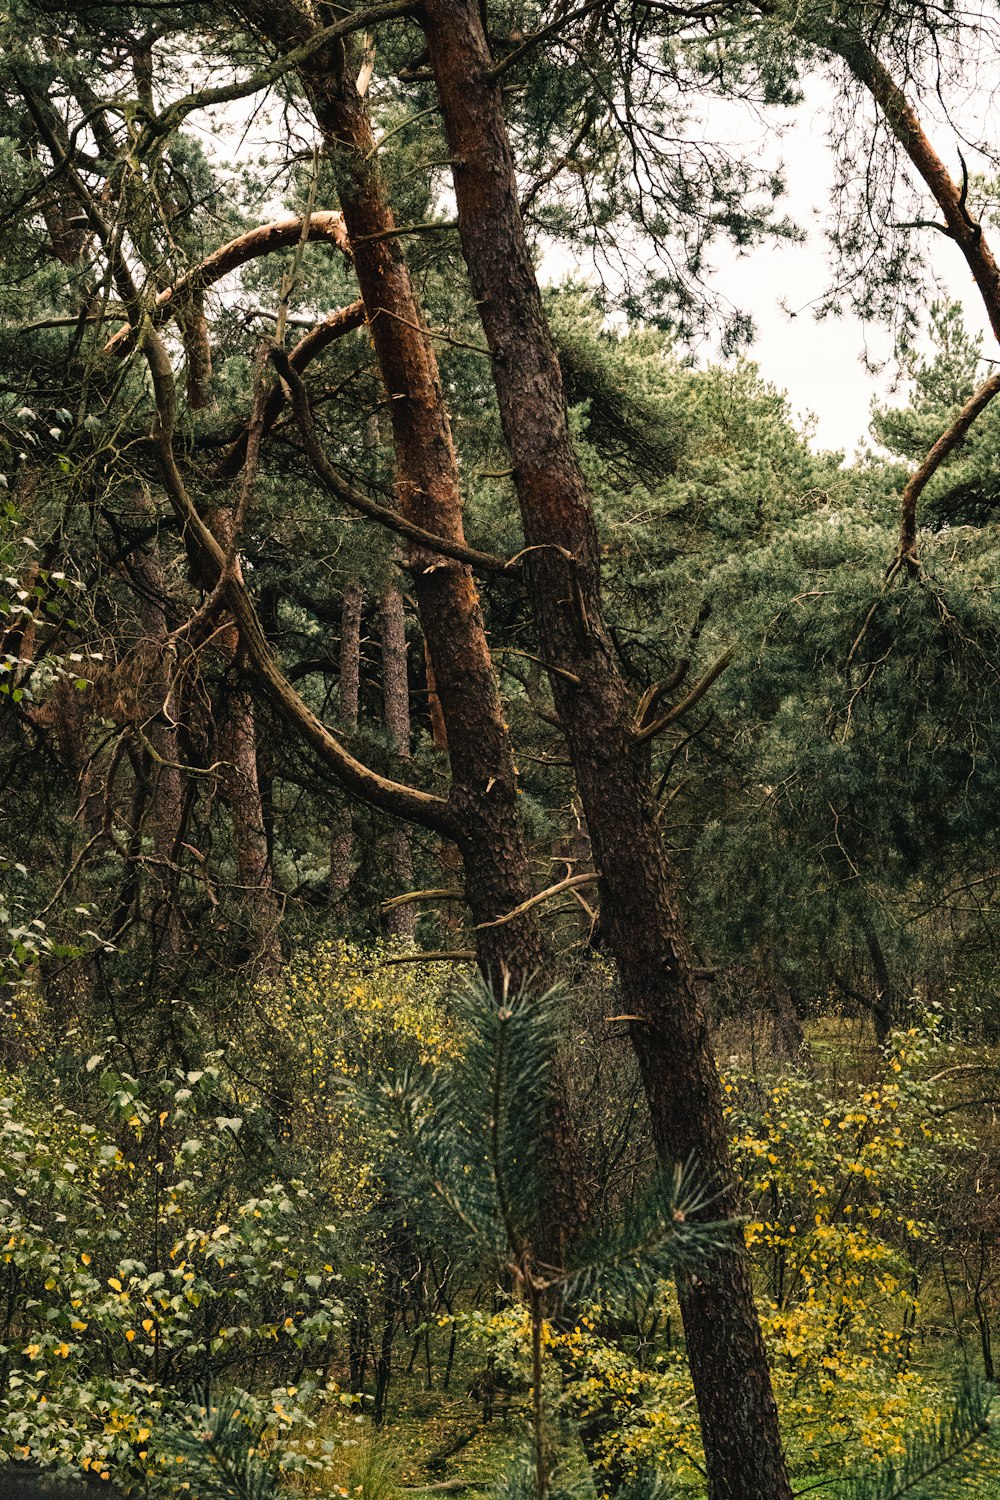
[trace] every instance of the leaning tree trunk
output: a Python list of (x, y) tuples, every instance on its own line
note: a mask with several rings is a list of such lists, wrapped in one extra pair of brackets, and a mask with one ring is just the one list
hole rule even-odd
[[(345, 47), (338, 41), (317, 49), (299, 64), (299, 72), (321, 130), (336, 183), (392, 424), (399, 512), (409, 521), (453, 543), (464, 540), (458, 468), (433, 345), (425, 330), (381, 176), (381, 163), (366, 105), (350, 72)], [(457, 816), (457, 839), (463, 856), (466, 897), (476, 929), (477, 954), (482, 971), (497, 977), (504, 970), (517, 982), (539, 971), (546, 956), (535, 909), (499, 927), (479, 926), (521, 905), (532, 893), (528, 853), (518, 807), (516, 776), (476, 588), (468, 565), (413, 546), (408, 559), (419, 616), (446, 722), (452, 779), (451, 804)], [(317, 22), (294, 0), (239, 0), (239, 9), (267, 40), (287, 51), (315, 37)]]
[[(424, 0), (420, 14), (448, 137), (463, 248), (477, 306), (492, 354), (492, 367), (528, 545), (530, 590), (537, 630), (553, 666), (552, 687), (570, 750), (601, 881), (602, 925), (615, 956), (659, 1154), (668, 1164), (693, 1158), (719, 1187), (712, 1214), (738, 1215), (740, 1193), (730, 1164), (719, 1082), (695, 974), (696, 960), (679, 912), (650, 779), (649, 743), (634, 732), (636, 705), (603, 619), (600, 591), (600, 550), (590, 502), (569, 438), (561, 374), (547, 326), (520, 215), (515, 164), (477, 0)], [(743, 1248), (679, 1282), (689, 1360), (699, 1407), (711, 1500), (786, 1500), (790, 1492), (766, 1356)]]

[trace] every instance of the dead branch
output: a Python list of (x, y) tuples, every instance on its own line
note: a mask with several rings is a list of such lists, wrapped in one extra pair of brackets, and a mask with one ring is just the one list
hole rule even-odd
[(599, 879), (597, 872), (588, 872), (569, 877), (534, 895), (505, 914), (492, 920), (476, 924), (476, 930), (491, 928), (507, 924), (539, 904), (544, 902), (561, 893), (584, 885), (596, 883)]
[(731, 663), (735, 654), (735, 648), (729, 648), (716, 661), (680, 702), (659, 718), (645, 725), (637, 713), (633, 726), (633, 732), (638, 741), (644, 741), (655, 736), (685, 715), (691, 708), (695, 706)]

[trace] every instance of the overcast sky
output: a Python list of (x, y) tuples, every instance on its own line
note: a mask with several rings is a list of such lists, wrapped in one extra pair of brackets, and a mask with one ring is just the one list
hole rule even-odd
[[(813, 419), (815, 447), (842, 449), (848, 459), (868, 438), (872, 400), (905, 402), (906, 388), (891, 392), (895, 373), (892, 336), (883, 326), (864, 324), (851, 315), (817, 320), (811, 309), (827, 291), (832, 279), (822, 227), (828, 216), (834, 167), (826, 135), (829, 88), (818, 79), (809, 83), (805, 104), (783, 114), (787, 122), (778, 136), (773, 117), (765, 123), (736, 106), (715, 102), (705, 110), (705, 125), (710, 135), (758, 152), (762, 166), (785, 165), (788, 190), (783, 209), (806, 233), (806, 242), (773, 244), (739, 257), (720, 245), (714, 253), (716, 270), (709, 282), (728, 303), (751, 312), (757, 326), (758, 336), (749, 353), (769, 381), (787, 393), (794, 413)], [(195, 126), (212, 157), (237, 161), (271, 154), (275, 121), (259, 100), (208, 112)], [(963, 302), (969, 329), (984, 331), (984, 352), (993, 353), (993, 341), (978, 295), (957, 247), (932, 231), (921, 231), (922, 246), (941, 293)], [(1000, 129), (991, 86), (983, 87), (969, 74), (962, 124), (968, 139), (998, 140)], [(957, 140), (945, 123), (929, 119), (925, 121), (941, 157), (958, 175)], [(542, 279), (560, 279), (574, 269), (563, 252), (542, 259)], [(310, 120), (299, 117), (305, 141), (313, 131)], [(718, 358), (718, 351), (705, 347), (704, 359)], [(971, 170), (980, 165), (970, 156)], [(870, 365), (883, 365), (880, 375)]]
[[(808, 234), (805, 244), (763, 248), (741, 259), (728, 252), (717, 256), (719, 271), (713, 279), (720, 292), (752, 313), (760, 332), (750, 352), (767, 379), (788, 393), (794, 411), (815, 416), (816, 446), (844, 449), (849, 459), (858, 443), (867, 440), (872, 399), (903, 404), (905, 388), (892, 395), (894, 339), (884, 327), (863, 323), (853, 316), (817, 320), (810, 309), (832, 281), (821, 224), (827, 213), (834, 170), (826, 138), (825, 93), (817, 84), (793, 119), (774, 153), (762, 144), (769, 160), (780, 155), (787, 168), (789, 214)], [(919, 231), (923, 250), (942, 294), (962, 302), (969, 331), (983, 331), (985, 354), (992, 354), (994, 341), (978, 294), (959, 250), (935, 231)], [(941, 122), (927, 123), (939, 153), (958, 175), (954, 135)], [(985, 113), (971, 130), (987, 130), (994, 141), (999, 132), (991, 98), (980, 96)], [(880, 376), (866, 366), (866, 360), (886, 367)], [(783, 305), (797, 314), (790, 317)]]

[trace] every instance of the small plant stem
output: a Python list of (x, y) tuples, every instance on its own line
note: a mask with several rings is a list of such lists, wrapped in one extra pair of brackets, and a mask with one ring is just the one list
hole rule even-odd
[(532, 1420), (536, 1475), (536, 1500), (545, 1500), (548, 1490), (548, 1464), (545, 1440), (542, 1353), (542, 1340), (543, 1318), (541, 1290), (529, 1267), (524, 1281), (528, 1290), (532, 1338)]

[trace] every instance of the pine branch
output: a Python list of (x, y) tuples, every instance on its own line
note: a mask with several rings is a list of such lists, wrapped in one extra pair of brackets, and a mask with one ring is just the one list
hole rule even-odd
[(684, 1266), (702, 1266), (713, 1256), (738, 1245), (738, 1226), (733, 1220), (709, 1220), (705, 1216), (716, 1196), (690, 1163), (685, 1167), (659, 1171), (626, 1209), (621, 1219), (581, 1241), (562, 1284), (567, 1296), (579, 1301), (611, 1292), (629, 1294), (671, 1276)]
[(954, 1468), (982, 1439), (989, 1430), (992, 1396), (985, 1381), (968, 1376), (959, 1388), (954, 1404), (932, 1426), (911, 1436), (904, 1458), (886, 1463), (873, 1473), (855, 1478), (846, 1491), (847, 1500), (901, 1500), (905, 1496), (931, 1496), (935, 1482), (946, 1476), (954, 1478)]
[(280, 1489), (276, 1458), (261, 1452), (262, 1422), (252, 1420), (246, 1413), (246, 1394), (235, 1391), (211, 1406), (206, 1395), (203, 1400), (205, 1419), (199, 1430), (176, 1428), (167, 1435), (166, 1446), (176, 1456), (186, 1460), (186, 1473), (191, 1487), (201, 1500), (276, 1500)]

